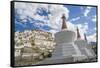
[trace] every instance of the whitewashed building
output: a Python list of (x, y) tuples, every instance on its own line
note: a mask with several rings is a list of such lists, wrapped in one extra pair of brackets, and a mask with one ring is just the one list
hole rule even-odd
[[(40, 59), (45, 59), (43, 57), (49, 54), (50, 53), (52, 53), (55, 47), (55, 45), (54, 38), (53, 38), (51, 33), (39, 30), (26, 30), (23, 32), (15, 32), (15, 61), (19, 61), (22, 60), (20, 61), (24, 60), (28, 60), (28, 61), (28, 62), (25, 63), (28, 63), (29, 62), (29, 59), (31, 61), (35, 61), (35, 58)], [(17, 66), (17, 63), (16, 64)]]

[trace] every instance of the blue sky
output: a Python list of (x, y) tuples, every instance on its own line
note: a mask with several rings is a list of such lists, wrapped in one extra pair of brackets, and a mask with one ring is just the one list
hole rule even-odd
[(80, 33), (86, 33), (87, 36), (95, 36), (96, 34), (96, 22), (97, 24), (96, 19), (96, 7), (88, 6), (78, 6), (72, 5), (74, 6), (70, 5), (56, 5), (50, 4), (52, 5), (44, 4), (46, 5), (42, 4), (41, 5), (39, 4), (25, 3), (21, 3), (17, 2), (19, 3), (15, 3), (15, 31), (23, 31), (27, 29), (30, 30), (37, 29), (47, 31), (53, 33), (57, 33), (55, 32), (60, 31), (61, 23), (61, 21), (60, 20), (62, 15), (64, 12), (67, 18), (66, 21), (66, 25), (68, 21), (69, 22), (70, 22), (71, 25), (75, 25), (74, 26), (79, 28), (80, 29)]
[[(80, 17), (81, 18), (74, 21), (71, 21), (71, 23), (76, 24), (82, 24), (84, 26), (85, 23), (87, 23), (88, 29), (86, 33), (88, 35), (90, 35), (96, 32), (95, 27), (96, 29), (96, 21), (92, 21), (93, 17), (96, 16), (96, 7), (90, 7), (92, 8), (87, 11), (89, 11), (87, 15), (88, 16), (84, 16), (85, 11), (86, 11), (88, 6), (75, 6), (65, 5), (66, 9), (67, 7), (70, 12), (69, 13), (69, 18), (68, 19), (69, 21), (74, 18)], [(93, 31), (93, 29), (94, 29), (94, 30)]]

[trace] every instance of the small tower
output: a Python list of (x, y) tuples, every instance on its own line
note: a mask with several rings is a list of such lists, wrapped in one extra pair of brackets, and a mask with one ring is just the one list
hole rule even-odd
[(87, 38), (85, 32), (84, 34), (84, 38), (87, 42)]
[(63, 14), (62, 19), (62, 29), (66, 29), (67, 27), (66, 23), (66, 19), (65, 14)]
[(81, 38), (78, 27), (77, 28), (77, 39), (80, 39)]

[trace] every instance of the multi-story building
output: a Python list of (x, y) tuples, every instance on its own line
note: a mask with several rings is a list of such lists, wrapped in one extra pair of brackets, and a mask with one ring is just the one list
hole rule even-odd
[[(26, 30), (23, 32), (15, 32), (15, 58), (16, 62), (21, 60), (21, 62), (24, 58), (24, 60), (27, 59), (29, 61), (30, 60), (34, 61), (36, 57), (39, 61), (39, 59), (44, 59), (44, 57), (48, 57), (48, 55), (50, 55), (53, 51), (55, 47), (54, 38), (53, 38), (51, 33), (39, 30)], [(31, 59), (28, 58), (32, 57), (31, 58)], [(17, 63), (16, 64), (17, 66)]]

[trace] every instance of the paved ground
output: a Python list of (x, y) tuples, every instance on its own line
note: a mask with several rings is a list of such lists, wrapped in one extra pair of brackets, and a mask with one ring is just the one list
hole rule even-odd
[(55, 58), (48, 58), (42, 61), (41, 61), (38, 63), (36, 64), (51, 64), (64, 63), (69, 63), (73, 62), (73, 57), (57, 57)]

